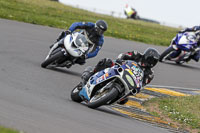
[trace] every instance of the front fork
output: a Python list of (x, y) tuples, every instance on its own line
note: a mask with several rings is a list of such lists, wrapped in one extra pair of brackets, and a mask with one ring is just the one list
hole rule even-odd
[[(46, 60), (51, 56), (52, 52), (58, 48), (58, 47), (62, 47), (62, 46), (64, 43), (64, 39), (61, 39), (61, 40), (57, 42), (54, 44), (53, 45), (48, 53), (48, 54), (45, 59)], [(65, 49), (63, 47), (61, 51), (65, 54), (63, 55), (67, 55), (67, 53)]]

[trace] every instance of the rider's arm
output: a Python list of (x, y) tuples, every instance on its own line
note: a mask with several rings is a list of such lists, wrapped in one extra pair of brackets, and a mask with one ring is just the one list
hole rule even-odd
[(154, 71), (150, 69), (148, 69), (144, 71), (143, 85), (144, 87), (147, 83), (148, 84), (153, 80), (154, 76)]
[(95, 51), (92, 52), (87, 54), (86, 57), (87, 58), (91, 58), (96, 56), (103, 45), (104, 41), (104, 39), (102, 35), (101, 38), (100, 37), (98, 45), (95, 50)]
[(94, 69), (94, 72), (98, 72), (106, 68), (108, 68), (114, 66), (114, 63), (111, 59), (107, 58), (103, 58), (105, 59), (101, 59), (97, 64)]
[(200, 26), (195, 26), (191, 28), (187, 28), (185, 29), (180, 31), (181, 33), (186, 32), (188, 32), (200, 30)]
[(90, 22), (85, 23), (87, 22), (76, 22), (72, 24), (69, 29), (71, 32), (75, 31), (77, 29), (82, 29), (91, 28), (95, 26), (95, 24)]
[(118, 59), (125, 60), (133, 60), (137, 62), (142, 58), (142, 54), (136, 51), (132, 51), (132, 52), (123, 53), (118, 56)]

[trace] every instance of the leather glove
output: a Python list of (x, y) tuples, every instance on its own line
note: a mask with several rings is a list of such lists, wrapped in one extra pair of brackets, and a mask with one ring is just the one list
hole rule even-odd
[(117, 58), (119, 59), (115, 60), (116, 63), (122, 65), (123, 61), (124, 60)]

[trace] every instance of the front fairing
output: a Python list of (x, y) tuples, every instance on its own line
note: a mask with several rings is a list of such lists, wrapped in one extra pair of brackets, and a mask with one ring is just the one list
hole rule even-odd
[(115, 67), (111, 67), (113, 68), (108, 68), (104, 70), (98, 72), (92, 76), (90, 78), (86, 84), (82, 89), (79, 94), (80, 96), (89, 101), (91, 97), (91, 95), (96, 86), (97, 86), (103, 82), (113, 78), (117, 76), (118, 75), (119, 75), (116, 70)]
[(197, 42), (196, 35), (192, 32), (188, 32), (184, 33), (178, 33), (175, 39), (175, 43), (178, 48), (184, 51), (190, 51), (190, 49), (197, 46)]
[(71, 56), (76, 57), (81, 57), (83, 54), (83, 52), (74, 46), (73, 45), (72, 41), (73, 43), (73, 35), (70, 34), (66, 36), (64, 40), (64, 45), (67, 51)]
[(110, 82), (114, 79), (116, 79), (116, 78), (121, 81), (121, 82), (124, 86), (125, 92), (124, 90), (124, 94), (129, 94), (132, 89), (136, 90), (136, 92), (139, 92), (142, 86), (142, 82), (144, 73), (143, 72), (142, 70), (135, 62), (131, 61), (127, 61), (126, 64), (125, 64), (121, 66), (113, 66), (112, 68), (108, 68), (97, 73), (92, 76), (87, 83), (81, 90), (79, 95), (85, 99), (90, 100), (91, 97), (93, 93), (93, 91), (96, 91), (97, 86), (100, 85)]
[(137, 91), (138, 92), (139, 92), (142, 86), (144, 74), (143, 70), (139, 67), (137, 63), (133, 61), (127, 61), (126, 64), (125, 64), (121, 66), (124, 70), (122, 77), (125, 81), (131, 90), (132, 89), (136, 89)]

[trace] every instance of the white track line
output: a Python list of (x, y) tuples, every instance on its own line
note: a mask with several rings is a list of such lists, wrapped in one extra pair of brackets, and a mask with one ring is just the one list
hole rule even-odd
[(181, 87), (169, 86), (155, 85), (148, 85), (145, 87), (153, 87), (166, 88), (180, 89), (184, 90), (197, 91), (199, 91), (200, 89), (200, 88), (187, 88)]

